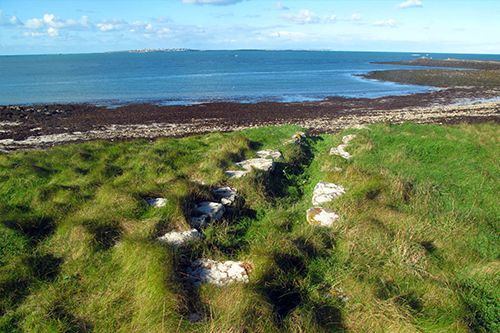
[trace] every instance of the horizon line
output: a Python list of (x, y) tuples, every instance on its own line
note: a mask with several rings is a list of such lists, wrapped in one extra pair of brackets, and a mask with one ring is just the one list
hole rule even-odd
[[(361, 51), (359, 50), (349, 50), (319, 49), (302, 49), (298, 48), (286, 49), (270, 49), (248, 48), (224, 49), (200, 49), (177, 47), (170, 48), (151, 48), (133, 49), (90, 52), (46, 53), (35, 53), (13, 54), (0, 54), (0, 57), (17, 56), (37, 56), (60, 55), (70, 55), (93, 54), (122, 53), (150, 53), (171, 52), (173, 53), (215, 51), (254, 51), (281, 52), (285, 51), (304, 52), (340, 52), (363, 53), (412, 53), (420, 55), (424, 54), (450, 54), (473, 55), (489, 55), (500, 56), (500, 53), (461, 52), (444, 52), (422, 51), (388, 51), (366, 50)], [(146, 52), (132, 52), (135, 51), (140, 51), (142, 50), (151, 50)]]

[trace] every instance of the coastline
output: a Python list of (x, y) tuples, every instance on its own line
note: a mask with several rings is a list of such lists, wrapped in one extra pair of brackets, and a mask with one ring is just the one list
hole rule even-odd
[(500, 122), (500, 89), (494, 87), (487, 89), (472, 87), (458, 87), (442, 89), (430, 92), (398, 96), (389, 96), (371, 99), (367, 98), (353, 98), (331, 97), (322, 101), (285, 103), (281, 102), (269, 102), (249, 103), (219, 102), (180, 106), (160, 106), (148, 104), (128, 105), (111, 109), (88, 104), (63, 104), (24, 106), (0, 106), (0, 150), (4, 152), (23, 149), (39, 149), (66, 143), (96, 140), (122, 140), (143, 138), (152, 139), (160, 137), (183, 136), (218, 131), (234, 131), (252, 127), (291, 124), (296, 124), (318, 133), (334, 132), (347, 127), (377, 122), (398, 123), (409, 121), (420, 123), (448, 123), (490, 121)]

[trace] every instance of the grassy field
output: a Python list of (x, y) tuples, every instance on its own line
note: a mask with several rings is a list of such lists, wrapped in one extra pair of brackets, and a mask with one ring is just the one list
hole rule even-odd
[[(375, 125), (363, 130), (348, 130), (340, 134), (309, 137), (300, 144), (284, 144), (298, 128), (291, 126), (252, 129), (233, 133), (117, 143), (97, 142), (60, 146), (44, 151), (22, 152), (0, 155), (0, 332), (426, 332), (492, 332), (500, 330), (499, 191), (500, 130), (497, 124), (448, 126), (404, 124), (395, 126)], [(154, 239), (167, 231), (188, 228), (186, 214), (195, 201), (210, 198), (210, 186), (228, 184), (238, 189), (243, 200), (239, 210), (205, 229), (206, 240), (176, 251)], [(196, 257), (220, 260), (249, 260), (253, 265), (249, 283), (220, 287), (204, 285), (199, 289), (188, 288), (179, 274), (180, 267)], [(333, 228), (311, 227), (305, 222), (305, 210), (311, 206), (312, 187), (320, 180), (342, 184), (348, 192), (328, 205), (341, 216)], [(237, 180), (227, 180), (222, 172), (243, 158), (255, 156), (256, 149), (279, 149), (285, 157), (270, 175), (258, 171)], [(339, 144), (343, 134), (358, 134), (347, 149), (354, 156), (349, 162), (328, 154), (330, 148)], [(165, 196), (169, 203), (159, 210), (148, 206), (143, 199), (149, 196)], [(205, 314), (202, 322), (192, 323), (186, 318), (195, 311)]]

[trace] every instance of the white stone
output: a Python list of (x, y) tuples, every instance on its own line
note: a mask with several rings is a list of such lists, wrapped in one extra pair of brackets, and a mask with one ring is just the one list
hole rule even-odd
[(315, 187), (313, 191), (312, 202), (313, 205), (318, 206), (324, 203), (330, 202), (337, 197), (345, 193), (344, 187), (331, 183), (323, 182), (319, 182)]
[(162, 198), (145, 198), (146, 202), (151, 206), (155, 207), (156, 208), (160, 208), (166, 206), (167, 200), (168, 199)]
[(343, 143), (337, 146), (338, 147), (331, 148), (330, 153), (330, 155), (337, 155), (347, 160), (351, 159), (351, 154), (345, 150), (350, 142), (351, 141), (357, 136), (353, 134), (350, 135), (347, 135), (342, 138)]
[(314, 207), (307, 210), (306, 215), (307, 222), (312, 225), (317, 226), (331, 227), (333, 224), (339, 217), (336, 213), (331, 210), (323, 208), (318, 207)]
[(356, 138), (356, 135), (354, 134), (349, 134), (351, 135), (347, 135), (342, 138), (342, 142), (345, 144), (349, 144), (350, 142), (351, 141)]
[(230, 178), (236, 178), (234, 179), (240, 178), (246, 175), (249, 171), (233, 170), (227, 170), (226, 172), (225, 170), (225, 175), (229, 177)]
[(212, 192), (218, 201), (219, 199), (223, 205), (232, 205), (236, 199), (237, 195), (237, 190), (230, 187), (220, 187), (212, 189)]
[(202, 234), (196, 229), (190, 229), (192, 230), (177, 232), (179, 231), (173, 231), (168, 233), (158, 238), (159, 241), (165, 243), (175, 246), (179, 246), (187, 242), (198, 240), (202, 239)]
[(239, 282), (243, 282), (247, 283), (249, 281), (248, 277), (248, 273), (245, 267), (249, 265), (247, 263), (234, 261), (219, 262), (209, 259), (199, 259), (194, 261), (187, 271), (188, 278), (193, 284), (198, 286), (202, 283), (207, 283), (214, 284), (218, 286), (223, 286), (232, 283)]
[(264, 158), (268, 159), (277, 160), (282, 158), (282, 156), (281, 152), (274, 150), (261, 150), (256, 153), (260, 158)]
[(201, 215), (208, 215), (212, 220), (217, 221), (221, 219), (225, 211), (224, 207), (221, 203), (205, 201), (206, 202), (202, 202), (198, 203), (193, 210)]
[(256, 169), (264, 171), (269, 171), (273, 169), (274, 165), (274, 164), (273, 160), (269, 159), (261, 158), (257, 158), (253, 159), (250, 159), (246, 160), (236, 163), (236, 165), (246, 170), (247, 171), (252, 171), (252, 169)]
[(206, 202), (201, 202), (196, 205), (193, 211), (194, 214), (190, 217), (190, 223), (192, 227), (197, 228), (201, 228), (205, 227), (209, 223), (213, 221), (217, 221), (221, 219), (225, 211), (224, 207), (221, 203), (204, 201)]

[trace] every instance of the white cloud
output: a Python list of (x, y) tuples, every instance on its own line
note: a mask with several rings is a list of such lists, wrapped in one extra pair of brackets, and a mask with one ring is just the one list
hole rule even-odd
[(362, 18), (361, 14), (357, 13), (353, 13), (351, 16), (351, 20), (354, 21), (360, 21)]
[(58, 29), (57, 29), (53, 27), (49, 27), (47, 30), (47, 35), (50, 37), (56, 37), (60, 34), (59, 33)]
[(313, 12), (307, 9), (301, 9), (298, 13), (294, 14), (288, 14), (284, 16), (285, 19), (293, 23), (300, 24), (311, 24), (318, 23), (321, 21), (320, 17)]
[(116, 26), (114, 24), (110, 23), (97, 23), (96, 25), (99, 30), (103, 32), (106, 32), (111, 31), (116, 29)]
[(1, 9), (0, 11), (0, 26), (13, 26), (22, 25), (21, 21), (15, 16), (11, 16), (3, 15), (3, 13)]
[(388, 19), (386, 20), (379, 20), (374, 22), (375, 27), (376, 26), (383, 27), (396, 27), (397, 23), (394, 19)]
[(44, 23), (42, 19), (34, 18), (30, 19), (29, 19), (25, 22), (25, 26), (30, 29), (37, 29), (42, 27)]
[(90, 24), (90, 19), (86, 16), (82, 16), (79, 20), (69, 19), (65, 20), (61, 19), (50, 13), (45, 13), (42, 18), (32, 18), (27, 20), (24, 25), (26, 28), (30, 29), (53, 28), (58, 30), (63, 28), (72, 27), (88, 27)]
[(301, 9), (300, 12), (287, 14), (282, 16), (284, 19), (292, 23), (297, 24), (305, 25), (306, 24), (331, 23), (335, 23), (337, 20), (337, 15), (330, 15), (320, 16), (311, 11), (307, 9)]
[(423, 3), (422, 0), (407, 0), (401, 3), (400, 3), (398, 7), (403, 9), (407, 8), (418, 7), (423, 7)]
[(206, 5), (230, 5), (238, 3), (243, 1), (245, 0), (182, 0), (182, 2), (187, 4)]

